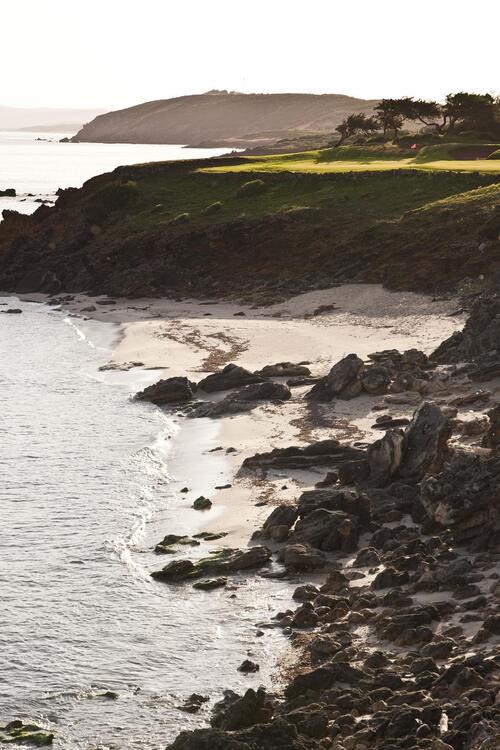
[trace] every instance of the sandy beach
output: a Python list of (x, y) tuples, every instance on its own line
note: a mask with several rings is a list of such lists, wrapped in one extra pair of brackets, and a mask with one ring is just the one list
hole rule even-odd
[[(230, 363), (238, 364), (252, 371), (277, 362), (307, 362), (313, 376), (324, 376), (341, 357), (353, 352), (364, 358), (371, 352), (387, 349), (420, 349), (429, 355), (444, 338), (463, 326), (464, 316), (457, 313), (457, 302), (453, 299), (434, 299), (420, 294), (389, 292), (380, 286), (355, 284), (301, 294), (282, 303), (263, 307), (253, 307), (224, 302), (152, 299), (114, 300), (115, 304), (106, 304), (108, 299), (82, 296), (63, 303), (68, 313), (121, 325), (119, 339), (108, 366), (116, 369), (139, 368), (155, 371), (158, 378), (184, 376), (196, 381)], [(229, 531), (227, 542), (233, 546), (246, 545), (251, 534), (269, 513), (269, 507), (294, 498), (321, 479), (322, 471), (283, 473), (259, 478), (241, 471), (242, 460), (258, 452), (332, 437), (351, 442), (373, 440), (381, 435), (371, 428), (376, 415), (371, 408), (382, 401), (380, 397), (364, 395), (357, 399), (319, 407), (312, 413), (302, 398), (309, 386), (293, 388), (291, 401), (280, 404), (267, 403), (249, 412), (221, 419), (197, 419), (196, 435), (208, 430), (212, 464), (217, 466), (202, 488), (196, 476), (196, 489), (211, 498), (214, 507), (202, 517), (207, 530)], [(178, 413), (174, 418), (179, 428), (173, 439), (179, 454), (185, 453), (185, 466), (189, 475), (189, 453), (194, 433), (192, 422)], [(385, 412), (396, 417), (410, 417), (415, 404), (386, 404)], [(189, 487), (191, 476), (178, 478)], [(207, 399), (219, 399), (223, 394), (212, 394)], [(232, 486), (219, 490), (214, 488), (220, 484)], [(225, 478), (217, 484), (217, 473)]]

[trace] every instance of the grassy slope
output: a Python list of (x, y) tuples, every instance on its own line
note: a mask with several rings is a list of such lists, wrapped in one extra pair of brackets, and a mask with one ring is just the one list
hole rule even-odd
[[(420, 172), (401, 174), (397, 172), (372, 173), (353, 179), (352, 175), (331, 173), (323, 176), (312, 173), (289, 175), (272, 174), (208, 173), (208, 170), (172, 169), (169, 174), (151, 172), (142, 177), (139, 171), (132, 171), (131, 176), (139, 187), (140, 200), (128, 211), (127, 228), (131, 231), (140, 231), (154, 227), (164, 227), (181, 214), (187, 213), (190, 218), (184, 228), (195, 228), (243, 219), (256, 219), (269, 215), (306, 207), (320, 210), (324, 219), (342, 226), (352, 225), (357, 227), (369, 224), (374, 221), (398, 218), (406, 212), (443, 198), (476, 188), (491, 181), (491, 176), (444, 171), (426, 177)], [(265, 190), (257, 196), (239, 197), (238, 190), (250, 177), (259, 177), (265, 182)], [(218, 212), (207, 215), (204, 211), (213, 203), (222, 203)]]
[(468, 147), (463, 144), (446, 144), (424, 147), (417, 152), (392, 146), (382, 147), (365, 147), (347, 146), (290, 154), (255, 157), (246, 157), (237, 165), (210, 167), (205, 171), (216, 172), (233, 171), (242, 172), (316, 172), (320, 173), (341, 172), (381, 171), (399, 169), (429, 170), (433, 171), (450, 170), (465, 172), (477, 172), (500, 173), (500, 166), (497, 159), (480, 158), (498, 149), (498, 144), (472, 144)]
[[(127, 296), (163, 293), (227, 294), (229, 286), (234, 294), (257, 292), (262, 296), (273, 290), (295, 291), (336, 281), (381, 281), (390, 286), (408, 289), (443, 289), (486, 272), (490, 277), (500, 261), (499, 224), (500, 178), (494, 173), (410, 169), (311, 172), (274, 171), (251, 173), (231, 170), (256, 161), (234, 158), (223, 160), (150, 164), (124, 167), (90, 180), (81, 190), (65, 192), (53, 210), (43, 206), (33, 217), (12, 217), (0, 225), (0, 288), (30, 291), (55, 288), (40, 281), (47, 271), (59, 280), (61, 289), (89, 289)], [(88, 205), (101, 206), (103, 190), (132, 181), (134, 200), (126, 206), (119, 203), (96, 219), (89, 216)], [(265, 184), (260, 194), (243, 196), (238, 192), (243, 184), (258, 177)], [(281, 164), (298, 159), (307, 162), (308, 155), (279, 157)], [(207, 214), (206, 208), (219, 201), (221, 205), (218, 212)], [(332, 149), (317, 154), (328, 165)], [(351, 146), (342, 152), (348, 165), (353, 152)], [(386, 166), (394, 161), (392, 153), (384, 153)], [(486, 237), (487, 251), (477, 252)], [(365, 153), (357, 152), (358, 161), (368, 158)]]

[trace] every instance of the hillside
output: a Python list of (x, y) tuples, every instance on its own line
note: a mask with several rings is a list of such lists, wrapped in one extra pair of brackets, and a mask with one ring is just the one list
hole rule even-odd
[(391, 288), (434, 292), (453, 289), (465, 283), (491, 283), (500, 272), (500, 186), (498, 173), (389, 169), (385, 171), (306, 173), (274, 172), (268, 173), (206, 172), (222, 162), (228, 170), (248, 162), (243, 158), (227, 158), (122, 167), (88, 181), (81, 189), (63, 190), (54, 207), (41, 206), (31, 217), (5, 211), (0, 228), (0, 290), (26, 292), (86, 291), (122, 296), (176, 295), (223, 297), (230, 295), (262, 303), (307, 289), (325, 287), (338, 282), (380, 282)]
[(263, 145), (296, 133), (318, 133), (331, 132), (351, 111), (370, 113), (376, 102), (341, 95), (283, 94), (246, 94), (215, 91), (203, 94), (150, 102), (98, 116), (79, 131), (72, 140), (78, 142), (167, 143), (193, 145), (216, 145), (229, 142), (234, 146)]

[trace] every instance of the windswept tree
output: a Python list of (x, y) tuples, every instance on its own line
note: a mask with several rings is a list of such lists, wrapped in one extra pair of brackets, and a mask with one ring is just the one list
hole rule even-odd
[(410, 96), (398, 99), (382, 99), (375, 108), (381, 126), (385, 137), (388, 131), (393, 131), (393, 136), (396, 141), (398, 133), (401, 129), (405, 120), (411, 116), (413, 100)]
[(443, 106), (437, 102), (424, 100), (420, 99), (416, 100), (412, 99), (411, 103), (410, 112), (408, 119), (420, 122), (428, 127), (434, 127), (437, 133), (441, 135), (446, 127), (447, 118)]
[(367, 134), (380, 129), (380, 125), (376, 117), (365, 116), (367, 115), (360, 113), (358, 114), (351, 114), (338, 125), (335, 130), (340, 134), (340, 140), (334, 145), (339, 146), (349, 137), (361, 133)]
[(459, 93), (447, 95), (445, 104), (443, 109), (448, 123), (448, 131), (453, 131), (459, 126), (463, 129), (479, 129), (491, 127), (495, 122), (495, 99), (489, 94), (473, 94), (465, 92), (459, 92)]

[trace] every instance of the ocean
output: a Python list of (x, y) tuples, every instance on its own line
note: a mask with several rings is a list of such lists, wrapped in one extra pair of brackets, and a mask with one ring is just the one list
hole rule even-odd
[[(186, 485), (207, 497), (215, 485), (230, 480), (224, 456), (207, 452), (217, 445), (217, 424), (209, 420), (177, 421), (152, 405), (133, 401), (131, 395), (156, 379), (155, 373), (137, 369), (131, 372), (101, 371), (120, 333), (119, 327), (69, 316), (61, 309), (3, 296), (0, 308), (21, 307), (22, 315), (0, 315), (0, 515), (0, 725), (17, 718), (41, 723), (55, 732), (54, 748), (105, 749), (132, 747), (147, 750), (162, 748), (182, 729), (205, 723), (210, 703), (194, 717), (177, 708), (193, 691), (208, 696), (212, 705), (227, 687), (242, 693), (248, 686), (270, 685), (277, 656), (287, 645), (279, 630), (266, 629), (263, 637), (255, 638), (256, 625), (290, 604), (290, 585), (253, 576), (235, 578), (233, 587), (208, 593), (154, 582), (148, 573), (167, 562), (152, 551), (166, 533), (194, 533), (203, 519), (179, 490)], [(0, 186), (18, 189), (19, 199), (1, 199), (2, 207), (17, 205), (28, 212), (38, 205), (21, 199), (24, 194), (49, 195), (59, 186), (77, 185), (93, 174), (125, 162), (188, 155), (185, 150), (168, 146), (110, 146), (29, 141), (24, 135), (3, 135), (0, 146)], [(249, 655), (262, 665), (259, 674), (244, 676), (236, 668)], [(191, 557), (207, 555), (209, 547), (205, 544), (183, 553)]]
[(228, 149), (195, 149), (174, 145), (76, 143), (61, 143), (60, 139), (68, 135), (63, 133), (0, 131), (0, 191), (13, 187), (17, 193), (16, 197), (0, 197), (0, 217), (2, 209), (9, 209), (31, 214), (40, 204), (42, 200), (54, 200), (57, 188), (79, 187), (87, 180), (96, 175), (111, 171), (118, 166), (155, 161), (207, 158), (227, 153)]

